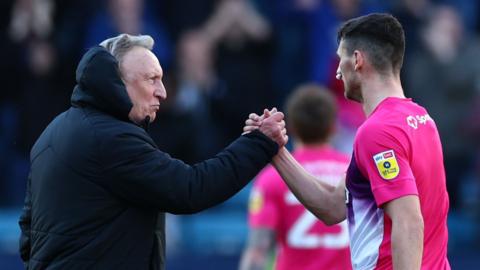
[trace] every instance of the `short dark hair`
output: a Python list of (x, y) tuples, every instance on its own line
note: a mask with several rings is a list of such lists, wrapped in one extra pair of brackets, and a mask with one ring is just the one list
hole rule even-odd
[(307, 84), (297, 87), (294, 92), (288, 98), (286, 106), (286, 123), (294, 135), (304, 143), (322, 143), (327, 141), (331, 134), (335, 123), (337, 110), (336, 106), (336, 102), (330, 90), (315, 84)]
[(382, 13), (374, 13), (367, 15), (351, 19), (344, 23), (338, 31), (337, 42), (344, 41), (344, 46), (349, 54), (352, 54), (354, 50), (358, 49), (364, 51), (368, 54), (371, 63), (378, 72), (383, 73), (391, 70), (395, 72), (399, 72), (402, 66), (405, 48), (405, 36), (403, 28), (399, 21), (390, 14)]

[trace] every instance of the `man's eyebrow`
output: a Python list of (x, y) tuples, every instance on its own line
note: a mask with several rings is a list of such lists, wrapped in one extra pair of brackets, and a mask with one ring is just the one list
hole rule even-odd
[(157, 77), (161, 77), (162, 73), (160, 72), (150, 72), (146, 73), (143, 75), (147, 78)]

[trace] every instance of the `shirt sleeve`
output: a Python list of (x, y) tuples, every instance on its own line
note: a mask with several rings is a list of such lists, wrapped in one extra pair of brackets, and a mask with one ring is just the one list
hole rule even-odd
[(259, 174), (258, 178), (255, 182), (250, 195), (248, 213), (249, 225), (253, 228), (266, 228), (274, 230), (278, 226), (280, 213), (279, 212), (279, 206), (276, 200), (277, 185), (271, 185), (273, 178), (277, 175), (272, 167), (268, 167), (263, 172)]
[(380, 206), (389, 201), (408, 195), (418, 195), (415, 179), (410, 165), (408, 153), (410, 153), (407, 135), (400, 130), (396, 130), (395, 127), (383, 126), (371, 126), (360, 129), (354, 147), (356, 161), (362, 173), (370, 182), (371, 189), (377, 205)]
[(113, 194), (132, 204), (144, 207), (155, 208), (159, 211), (177, 214), (188, 214), (198, 212), (218, 204), (231, 197), (245, 186), (262, 168), (266, 166), (278, 149), (277, 144), (259, 131), (254, 131), (240, 137), (214, 157), (191, 166), (169, 156), (138, 135), (125, 132), (104, 140), (106, 142), (100, 148), (99, 152), (102, 153), (103, 167), (103, 175), (96, 181)]

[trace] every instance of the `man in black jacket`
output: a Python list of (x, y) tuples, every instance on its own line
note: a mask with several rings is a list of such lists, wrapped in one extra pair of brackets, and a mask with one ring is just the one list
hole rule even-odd
[(167, 94), (162, 82), (163, 71), (157, 59), (151, 51), (153, 40), (148, 36), (121, 35), (104, 42), (88, 51), (79, 63), (76, 74), (77, 83), (71, 98), (72, 107), (55, 118), (40, 136), (31, 151), (31, 170), (27, 186), (25, 205), (19, 222), (22, 232), (20, 243), (21, 256), (27, 269), (163, 269), (165, 253), (164, 212), (179, 214), (195, 213), (220, 203), (232, 196), (247, 184), (271, 159), (287, 141), (282, 114), (278, 112), (270, 120), (266, 120), (261, 129), (241, 136), (212, 159), (190, 166), (159, 150), (145, 129), (155, 118), (155, 114)]

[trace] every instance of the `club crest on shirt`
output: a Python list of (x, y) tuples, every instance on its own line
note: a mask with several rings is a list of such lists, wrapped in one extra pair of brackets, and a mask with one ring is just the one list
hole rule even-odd
[(255, 214), (259, 213), (263, 206), (263, 201), (264, 201), (263, 197), (262, 192), (256, 189), (252, 189), (252, 192), (249, 199), (249, 211), (251, 214)]
[(389, 150), (374, 155), (373, 158), (376, 164), (376, 166), (382, 178), (386, 180), (390, 180), (395, 178), (399, 173), (400, 167), (399, 169), (398, 163), (396, 159), (395, 154), (393, 150)]

